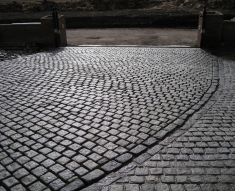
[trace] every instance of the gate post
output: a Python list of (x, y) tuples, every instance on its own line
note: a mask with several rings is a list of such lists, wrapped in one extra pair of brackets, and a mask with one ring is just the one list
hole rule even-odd
[(217, 46), (220, 46), (222, 41), (221, 42), (222, 37), (223, 23), (223, 14), (217, 11), (211, 11), (207, 12), (205, 8), (204, 8), (203, 12), (200, 12), (199, 15), (199, 19), (198, 38), (197, 43), (200, 48), (209, 48)]
[(199, 19), (198, 28), (198, 32), (197, 45), (201, 48), (203, 47), (204, 41), (204, 37), (206, 30), (206, 5), (205, 5), (202, 12), (199, 13)]
[(60, 34), (59, 23), (58, 12), (56, 8), (56, 7), (53, 6), (52, 10), (53, 26), (54, 32), (55, 42), (55, 46), (58, 47), (60, 46)]
[(201, 39), (200, 48), (203, 48), (204, 44), (204, 39), (206, 31), (206, 20), (207, 14), (206, 10), (207, 8), (205, 4), (203, 11), (202, 18), (202, 31), (200, 32), (202, 32), (201, 36), (202, 34)]
[(65, 17), (62, 15), (61, 14), (58, 18), (58, 22), (54, 27), (53, 16), (51, 15), (47, 15), (49, 16), (42, 17), (41, 20), (41, 26), (42, 44), (43, 46), (48, 48), (52, 47), (67, 46), (66, 30), (66, 26)]

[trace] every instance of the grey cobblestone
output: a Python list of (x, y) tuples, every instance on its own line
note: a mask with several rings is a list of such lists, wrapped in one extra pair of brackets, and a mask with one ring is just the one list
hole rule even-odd
[(18, 184), (10, 189), (12, 190), (10, 191), (26, 191), (25, 187), (23, 185), (19, 184)]
[(50, 183), (49, 186), (54, 190), (59, 190), (66, 185), (65, 184), (62, 180), (61, 180), (57, 178), (57, 179)]
[(79, 189), (84, 186), (84, 184), (81, 180), (77, 179), (67, 185), (60, 190), (63, 191), (74, 191)]
[(82, 177), (82, 179), (89, 183), (90, 183), (100, 178), (104, 175), (104, 172), (98, 169), (95, 170), (90, 172), (86, 175)]
[(37, 178), (36, 177), (32, 175), (27, 175), (29, 176), (25, 176), (25, 177), (21, 179), (21, 182), (27, 187), (31, 184), (37, 180)]
[[(198, 112), (196, 117), (193, 115), (191, 119), (186, 123), (192, 123), (187, 126), (187, 124), (181, 128), (184, 132), (183, 135), (179, 130), (158, 144), (163, 146), (156, 155), (155, 152), (150, 159), (138, 165), (132, 172), (138, 171), (143, 165), (145, 172), (149, 171), (158, 181), (151, 185), (151, 188), (145, 178), (149, 175), (139, 175), (138, 178), (143, 177), (146, 182), (137, 184), (143, 188), (165, 190), (233, 190), (234, 188), (234, 179), (235, 175), (233, 170), (234, 166), (233, 149), (231, 151), (231, 146), (234, 142), (233, 132), (234, 120), (234, 92), (235, 66), (233, 62), (225, 61), (219, 61), (219, 67), (220, 86), (217, 92), (212, 97), (210, 101)], [(174, 137), (177, 133), (179, 137), (170, 142), (170, 137)], [(130, 184), (130, 180), (125, 181), (122, 185)], [(172, 149), (180, 147), (179, 151)], [(131, 174), (127, 174), (127, 177), (132, 176)], [(222, 120), (223, 116), (227, 120)], [(122, 176), (123, 181), (126, 178)], [(104, 180), (99, 183), (105, 182), (105, 178)], [(114, 183), (111, 185), (115, 185), (118, 183)], [(230, 132), (228, 134), (224, 132)], [(172, 163), (170, 159), (174, 161)]]
[[(187, 163), (188, 166), (198, 166), (222, 168), (222, 164), (229, 168), (234, 167), (232, 148), (234, 141), (230, 141), (229, 136), (234, 139), (233, 134), (229, 134), (227, 130), (218, 128), (229, 128), (233, 121), (229, 116), (223, 116), (222, 122), (229, 126), (223, 126), (202, 132), (195, 128), (188, 132), (175, 134), (174, 138), (165, 140), (166, 136), (181, 126), (189, 116), (207, 100), (216, 87), (215, 71), (216, 60), (210, 55), (199, 49), (181, 49), (124, 47), (68, 47), (0, 62), (0, 125), (1, 136), (0, 143), (0, 164), (5, 168), (1, 170), (0, 177), (6, 188), (21, 185), (25, 186), (29, 190), (43, 190), (47, 188), (57, 190), (65, 188), (72, 189), (79, 189), (99, 179), (104, 176), (104, 171), (108, 173), (119, 168), (135, 156), (134, 162), (145, 163), (152, 156), (158, 153), (160, 158), (156, 157), (149, 161), (156, 161), (156, 166), (143, 167), (152, 170), (137, 171), (138, 176), (134, 175), (129, 179), (135, 183), (122, 186), (125, 190), (141, 189), (137, 183), (143, 184), (146, 180), (153, 181), (153, 176), (165, 176), (163, 169), (176, 166), (183, 166), (184, 162), (193, 160), (198, 163)], [(200, 163), (200, 155), (209, 155), (225, 160), (225, 155), (231, 157), (223, 163)], [(155, 182), (160, 181), (155, 187), (167, 190), (172, 188), (168, 184), (161, 184), (161, 179), (156, 177)], [(13, 177), (17, 181), (16, 185), (6, 184), (6, 180)], [(203, 138), (209, 136), (205, 133), (214, 133), (210, 140)], [(203, 120), (209, 125), (211, 120), (207, 118)], [(146, 178), (142, 178), (141, 173), (146, 174)], [(158, 144), (164, 139), (164, 145)], [(47, 175), (54, 178), (46, 179)], [(154, 172), (152, 168), (158, 168)], [(181, 163), (177, 163), (178, 159)], [(112, 189), (116, 189), (114, 185)]]
[(18, 180), (17, 179), (13, 177), (10, 177), (2, 181), (3, 185), (4, 185), (9, 188), (10, 188), (17, 184), (18, 182)]
[(37, 182), (33, 184), (28, 187), (29, 190), (32, 191), (34, 190), (37, 191), (45, 190), (46, 188), (46, 186), (40, 182)]

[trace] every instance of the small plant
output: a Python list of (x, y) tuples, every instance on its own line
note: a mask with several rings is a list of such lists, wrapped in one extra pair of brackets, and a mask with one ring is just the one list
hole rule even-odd
[(193, 47), (191, 48), (199, 48), (198, 44), (193, 44), (189, 46)]

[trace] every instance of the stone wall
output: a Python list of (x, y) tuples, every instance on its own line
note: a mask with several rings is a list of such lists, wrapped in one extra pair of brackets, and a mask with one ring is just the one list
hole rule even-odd
[(40, 23), (36, 24), (12, 24), (0, 25), (0, 45), (3, 46), (22, 46), (28, 44), (32, 44), (32, 43), (36, 44), (37, 43), (41, 43), (41, 27)]
[(229, 20), (223, 20), (223, 14), (219, 12), (215, 11), (211, 12), (211, 11), (206, 13), (206, 19), (203, 19), (203, 15), (201, 11), (199, 17), (198, 32), (198, 36), (197, 43), (199, 47), (205, 48), (209, 48), (217, 46), (221, 46), (222, 44), (231, 45), (235, 45), (235, 21)]
[(235, 45), (235, 21), (228, 20), (224, 20), (223, 25), (222, 41), (222, 42), (227, 44), (231, 44)]
[(204, 46), (219, 46), (221, 43), (222, 34), (223, 26), (223, 14), (219, 12), (215, 11), (216, 12), (207, 12), (205, 26), (205, 34), (203, 34), (204, 42)]
[[(21, 47), (35, 45), (46, 48), (55, 47), (55, 41), (53, 25), (52, 16), (49, 16), (41, 18), (41, 22), (35, 23), (26, 23), (0, 24), (0, 47)], [(65, 19), (64, 15), (59, 17), (60, 37), (60, 45), (62, 46), (66, 46), (67, 44), (66, 29), (65, 23)]]
[[(41, 30), (42, 42), (40, 42), (44, 45), (42, 46), (51, 47), (55, 46), (55, 39), (53, 31), (54, 31), (53, 27), (53, 23), (52, 16), (46, 16), (42, 18), (41, 19)], [(66, 46), (67, 44), (66, 29), (65, 22), (65, 18), (64, 16), (60, 16), (59, 18), (59, 22), (60, 38), (60, 45), (62, 46)]]

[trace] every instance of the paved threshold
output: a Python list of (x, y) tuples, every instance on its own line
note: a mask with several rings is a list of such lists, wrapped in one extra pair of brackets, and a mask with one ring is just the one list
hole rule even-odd
[[(143, 175), (158, 175), (150, 173), (150, 166), (143, 168), (139, 166), (147, 160), (153, 161), (153, 169), (163, 171), (163, 167), (158, 165), (156, 157), (161, 153), (160, 159), (163, 165), (166, 159), (166, 167), (171, 168), (170, 164), (175, 155), (182, 156), (182, 160), (191, 159), (193, 154), (188, 150), (197, 146), (196, 141), (191, 143), (191, 139), (186, 141), (188, 145), (183, 143), (183, 148), (172, 149), (172, 153), (162, 152), (170, 147), (165, 141), (175, 136), (174, 132), (180, 128), (186, 129), (183, 124), (206, 103), (216, 90), (219, 78), (218, 73), (218, 59), (199, 49), (191, 48), (112, 47), (67, 47), (10, 60), (0, 61), (0, 133), (0, 179), (1, 183), (0, 190), (80, 190), (87, 187), (100, 180), (104, 177), (122, 168), (126, 169), (125, 165), (128, 164), (138, 169), (132, 175), (136, 181), (125, 182), (109, 185), (121, 177), (120, 175), (96, 188), (113, 190), (120, 187), (127, 190), (125, 183), (134, 183), (138, 187), (147, 180)], [(187, 132), (193, 138), (198, 135)], [(203, 149), (208, 143), (204, 145), (200, 138)], [(143, 181), (137, 182), (142, 177)], [(184, 147), (186, 151), (182, 154)], [(229, 154), (227, 149), (225, 154)]]

